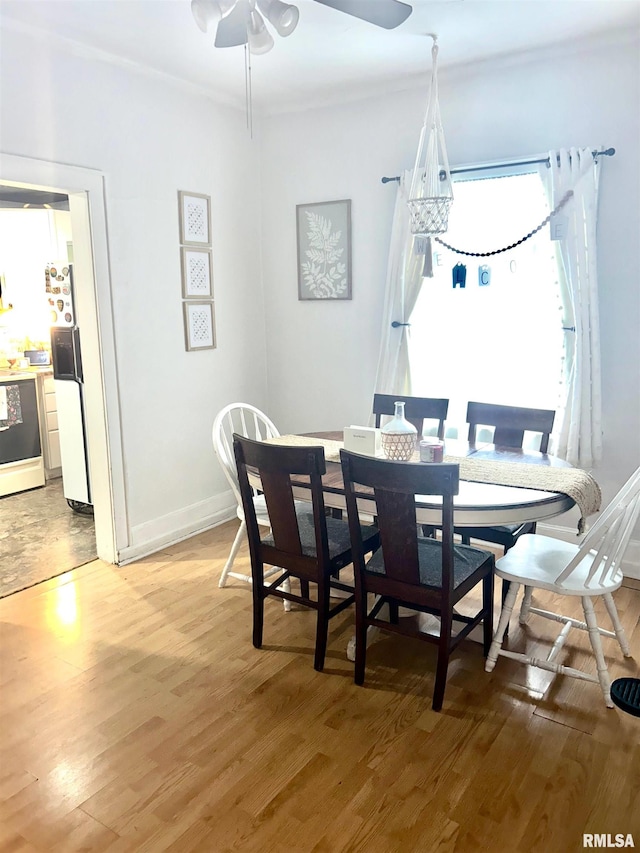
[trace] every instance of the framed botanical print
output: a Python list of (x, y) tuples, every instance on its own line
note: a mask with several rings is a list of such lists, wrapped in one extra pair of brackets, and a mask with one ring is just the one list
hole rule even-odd
[(352, 298), (351, 266), (351, 200), (339, 200), (296, 205), (298, 281), (298, 300), (348, 300)]

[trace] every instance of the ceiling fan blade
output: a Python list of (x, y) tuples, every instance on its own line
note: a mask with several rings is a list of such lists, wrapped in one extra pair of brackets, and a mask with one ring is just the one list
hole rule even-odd
[(384, 28), (392, 29), (403, 23), (412, 13), (412, 6), (398, 0), (315, 0), (317, 2)]
[(216, 32), (215, 47), (232, 47), (242, 45), (248, 42), (247, 22), (248, 14), (248, 7), (245, 0), (240, 0), (228, 15), (219, 21)]

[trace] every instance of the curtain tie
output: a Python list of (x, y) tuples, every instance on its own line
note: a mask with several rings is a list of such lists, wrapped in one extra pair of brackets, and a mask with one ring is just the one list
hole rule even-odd
[(398, 321), (393, 321), (391, 325), (393, 328), (404, 327), (408, 327), (412, 324), (408, 323), (402, 323)]

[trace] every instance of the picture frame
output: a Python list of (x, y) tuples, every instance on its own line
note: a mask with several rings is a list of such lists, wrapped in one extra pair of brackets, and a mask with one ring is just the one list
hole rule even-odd
[(213, 295), (213, 280), (212, 253), (211, 249), (204, 249), (182, 246), (181, 251), (181, 261), (182, 295), (183, 299), (211, 299)]
[(210, 206), (210, 196), (202, 194), (184, 191), (178, 191), (179, 211), (180, 243), (186, 246), (199, 246), (203, 247), (211, 245)]
[(351, 243), (351, 199), (337, 200), (296, 205), (297, 262), (298, 276), (298, 297), (300, 301), (319, 300), (350, 300), (352, 296)]
[(185, 339), (186, 352), (216, 348), (216, 343), (214, 317), (214, 306), (212, 301), (185, 301), (183, 304)]

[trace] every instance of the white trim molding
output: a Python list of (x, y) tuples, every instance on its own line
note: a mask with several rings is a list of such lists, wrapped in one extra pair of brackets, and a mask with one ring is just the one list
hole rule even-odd
[(164, 548), (168, 547), (237, 517), (237, 504), (232, 492), (229, 490), (223, 493), (148, 522), (133, 527), (131, 533), (131, 544), (126, 548), (121, 550), (118, 555), (118, 564), (123, 565), (155, 553)]
[(86, 407), (88, 452), (92, 486), (97, 550), (98, 556), (106, 562), (116, 563), (118, 550), (128, 544), (128, 518), (126, 501), (115, 339), (113, 321), (104, 184), (104, 174), (98, 170), (31, 158), (0, 152), (0, 177), (3, 182), (62, 192), (69, 196), (77, 280), (86, 283), (76, 289), (78, 316), (85, 333), (82, 340)]

